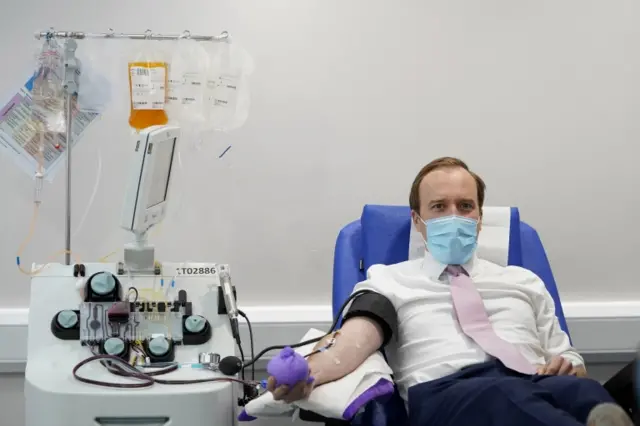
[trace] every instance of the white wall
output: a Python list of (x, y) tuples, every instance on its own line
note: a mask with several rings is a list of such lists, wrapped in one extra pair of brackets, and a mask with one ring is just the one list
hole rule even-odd
[[(637, 155), (640, 60), (640, 4), (631, 0), (486, 0), (406, 1), (370, 0), (228, 0), (80, 1), (4, 0), (0, 17), (0, 57), (5, 58), (0, 79), (0, 108), (32, 72), (35, 48), (31, 33), (53, 26), (61, 30), (142, 32), (149, 27), (157, 32), (215, 34), (227, 29), (252, 55), (257, 66), (252, 78), (252, 112), (243, 130), (209, 139), (201, 152), (188, 147), (181, 152), (185, 167), (175, 178), (181, 191), (165, 224), (153, 238), (161, 259), (231, 262), (242, 305), (253, 306), (252, 319), (260, 326), (258, 348), (300, 338), (299, 321), (327, 324), (329, 313), (332, 254), (336, 233), (358, 214), (366, 202), (406, 204), (409, 185), (418, 168), (438, 155), (457, 155), (468, 161), (488, 182), (488, 204), (520, 206), (523, 217), (539, 230), (551, 259), (576, 346), (585, 353), (620, 361), (631, 359), (639, 324), (640, 291), (624, 265), (635, 262), (636, 238), (631, 227), (639, 206)], [(117, 100), (75, 150), (73, 216), (76, 222), (86, 207), (93, 185), (98, 151), (105, 169), (98, 197), (72, 247), (82, 260), (92, 261), (121, 247), (128, 237), (117, 229), (130, 134), (122, 101), (126, 94), (113, 52), (96, 43), (79, 42), (79, 55), (99, 59), (114, 82)], [(15, 268), (15, 251), (28, 230), (32, 199), (32, 181), (0, 152), (0, 192), (4, 200), (0, 218), (6, 225), (0, 244), (0, 272), (4, 278), (0, 298), (0, 372), (24, 367), (29, 284)], [(62, 174), (44, 191), (44, 202), (36, 236), (23, 256), (23, 262), (49, 261), (49, 254), (63, 248), (64, 183)], [(14, 426), (22, 425), (21, 375), (0, 377), (0, 409)], [(598, 373), (590, 363), (592, 375), (605, 380), (619, 364)], [(219, 161), (218, 154), (230, 144), (234, 148)]]
[[(5, 0), (0, 17), (0, 57), (4, 57), (0, 91), (8, 96), (23, 83), (32, 68), (33, 31), (50, 28), (92, 31), (139, 31), (217, 33), (226, 28), (253, 56), (257, 67), (252, 79), (253, 106), (248, 124), (236, 133), (215, 136), (202, 151), (183, 149), (184, 171), (177, 178), (184, 195), (155, 239), (160, 259), (231, 262), (242, 301), (246, 305), (329, 304), (333, 242), (340, 227), (358, 216), (364, 202), (406, 204), (410, 182), (420, 166), (439, 155), (462, 156), (488, 181), (488, 204), (521, 206), (523, 217), (539, 229), (549, 253), (564, 300), (624, 300), (640, 298), (640, 291), (625, 268), (609, 268), (635, 261), (636, 241), (631, 225), (640, 206), (636, 185), (640, 171), (635, 165), (640, 127), (637, 120), (640, 66), (640, 4), (631, 0), (455, 1), (317, 0), (122, 1), (111, 2)], [(98, 198), (73, 247), (81, 259), (92, 260), (121, 247), (128, 237), (117, 229), (124, 179), (125, 152), (130, 140), (124, 108), (119, 102), (93, 127), (75, 153), (73, 214), (76, 221), (86, 206), (95, 177), (96, 153), (101, 150), (105, 169)], [(7, 225), (0, 246), (0, 270), (4, 279), (0, 307), (28, 305), (28, 279), (15, 270), (15, 251), (28, 229), (32, 197), (32, 181), (5, 157), (0, 157), (0, 190), (4, 198), (0, 219)], [(44, 261), (63, 245), (63, 174), (45, 189), (43, 212), (33, 241), (22, 261)], [(219, 161), (218, 153), (229, 144), (234, 148)], [(90, 54), (98, 58), (103, 51), (94, 49)], [(117, 85), (119, 98), (127, 89)]]

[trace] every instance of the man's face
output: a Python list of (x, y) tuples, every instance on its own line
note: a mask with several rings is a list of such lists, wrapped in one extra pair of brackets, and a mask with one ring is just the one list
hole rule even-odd
[(446, 167), (432, 171), (423, 178), (419, 186), (420, 202), (419, 217), (416, 212), (412, 211), (412, 218), (416, 227), (426, 240), (426, 227), (422, 220), (426, 221), (435, 218), (453, 215), (470, 218), (478, 221), (478, 234), (481, 228), (480, 217), (480, 208), (478, 204), (476, 182), (469, 172), (459, 167)]

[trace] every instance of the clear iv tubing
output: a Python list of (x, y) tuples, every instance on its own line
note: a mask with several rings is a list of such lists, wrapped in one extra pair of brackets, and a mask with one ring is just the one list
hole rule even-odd
[[(34, 209), (29, 229), (28, 235), (19, 247), (16, 258), (16, 262), (19, 269), (24, 275), (37, 275), (46, 265), (46, 264), (33, 271), (28, 271), (21, 266), (21, 256), (24, 250), (34, 235), (41, 202), (41, 195), (44, 175), (42, 167), (44, 146), (43, 137), (43, 132), (41, 132), (39, 153), (41, 157), (35, 177)], [(91, 197), (76, 230), (73, 232), (72, 237), (76, 236), (82, 227), (95, 200), (101, 179), (102, 169), (102, 158), (101, 151), (98, 149), (97, 158), (98, 166), (96, 179)], [(74, 254), (64, 249), (51, 254), (54, 257), (63, 254)], [(77, 257), (74, 262), (79, 263)]]
[(76, 229), (72, 234), (73, 239), (79, 232), (83, 225), (94, 202), (95, 198), (97, 194), (101, 179), (102, 171), (102, 158), (101, 151), (102, 150), (98, 149), (97, 156), (97, 172), (95, 184), (87, 206)]
[(43, 185), (44, 142), (44, 134), (43, 129), (39, 129), (39, 136), (38, 163), (34, 179), (35, 179), (34, 196), (34, 208), (28, 233), (26, 237), (19, 247), (16, 256), (16, 261), (18, 269), (24, 274), (31, 275), (38, 273), (43, 267), (40, 268), (36, 271), (32, 271), (30, 272), (24, 269), (21, 265), (20, 258), (22, 253), (32, 238), (34, 234), (40, 207), (41, 200), (40, 198)]

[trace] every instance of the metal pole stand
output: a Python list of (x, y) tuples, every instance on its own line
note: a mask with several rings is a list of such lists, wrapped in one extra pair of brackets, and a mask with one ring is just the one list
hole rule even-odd
[(73, 103), (78, 93), (79, 87), (78, 79), (80, 68), (80, 63), (75, 54), (77, 47), (77, 42), (70, 38), (65, 41), (64, 48), (64, 79), (65, 101), (66, 112), (65, 114), (66, 126), (65, 145), (66, 153), (66, 211), (65, 234), (65, 265), (71, 265), (71, 156), (73, 137)]

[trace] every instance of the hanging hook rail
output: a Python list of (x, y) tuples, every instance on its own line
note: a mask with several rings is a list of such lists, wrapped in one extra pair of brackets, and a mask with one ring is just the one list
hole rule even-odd
[(155, 34), (148, 30), (144, 33), (135, 34), (129, 33), (116, 33), (111, 29), (105, 33), (93, 33), (73, 31), (56, 31), (52, 29), (48, 31), (36, 32), (34, 38), (39, 39), (55, 38), (64, 39), (84, 39), (93, 38), (116, 39), (151, 40), (176, 40), (184, 38), (186, 33), (189, 39), (199, 41), (209, 41), (220, 42), (229, 41), (230, 37), (228, 32), (224, 31), (219, 35), (215, 36), (193, 35), (187, 30), (180, 34)]

